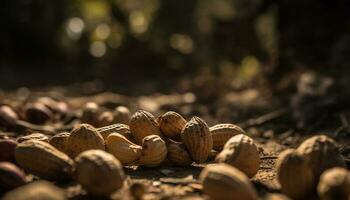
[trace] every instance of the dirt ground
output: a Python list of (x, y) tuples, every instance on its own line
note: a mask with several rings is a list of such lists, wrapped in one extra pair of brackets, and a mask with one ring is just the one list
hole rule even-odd
[[(74, 116), (85, 103), (92, 101), (107, 108), (112, 109), (119, 105), (128, 106), (133, 113), (138, 109), (143, 109), (151, 112), (156, 116), (170, 110), (177, 111), (187, 119), (195, 115), (204, 118), (209, 126), (224, 122), (237, 124), (243, 127), (255, 140), (259, 147), (262, 161), (259, 172), (251, 179), (261, 199), (289, 199), (280, 194), (280, 187), (276, 180), (275, 161), (279, 153), (285, 149), (298, 146), (300, 142), (314, 134), (324, 133), (335, 139), (339, 143), (342, 154), (346, 159), (349, 166), (350, 152), (350, 128), (348, 124), (349, 110), (336, 110), (330, 112), (324, 107), (317, 108), (313, 111), (299, 114), (303, 116), (313, 115), (309, 118), (295, 118), (299, 111), (281, 98), (276, 98), (254, 89), (249, 89), (236, 92), (231, 92), (208, 100), (208, 95), (194, 92), (163, 94), (154, 94), (142, 96), (129, 96), (113, 93), (96, 91), (84, 94), (77, 86), (69, 88), (52, 88), (33, 91), (24, 88), (11, 92), (0, 92), (0, 102), (17, 107), (32, 98), (40, 96), (54, 96), (67, 102), (70, 107), (72, 118), (63, 122), (41, 126), (31, 127), (32, 131), (49, 130), (48, 134), (57, 131), (68, 130), (77, 122)], [(165, 164), (158, 168), (132, 167), (124, 167), (125, 171), (128, 176), (125, 187), (121, 190), (112, 195), (112, 199), (136, 199), (140, 194), (144, 194), (142, 199), (207, 199), (202, 193), (202, 188), (197, 178), (203, 167), (213, 162), (214, 152), (209, 163), (201, 165), (194, 164), (189, 167), (175, 167)], [(80, 186), (73, 182), (55, 183), (65, 189), (71, 200), (93, 199)], [(0, 137), (18, 137), (29, 132), (28, 129), (19, 131), (4, 131), (0, 133)], [(76, 90), (79, 90), (81, 95), (77, 95)], [(324, 112), (320, 116), (319, 112)], [(299, 125), (304, 123), (308, 125)]]

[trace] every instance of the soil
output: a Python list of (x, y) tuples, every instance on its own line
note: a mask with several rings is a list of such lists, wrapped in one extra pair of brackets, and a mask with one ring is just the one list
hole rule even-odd
[[(0, 102), (6, 103), (16, 107), (33, 98), (40, 96), (51, 96), (64, 100), (69, 104), (72, 116), (74, 116), (85, 103), (92, 101), (112, 110), (115, 106), (122, 105), (128, 106), (133, 113), (138, 109), (144, 109), (151, 112), (156, 116), (169, 110), (179, 111), (186, 119), (196, 115), (205, 119), (209, 126), (226, 122), (240, 125), (254, 138), (259, 147), (262, 160), (260, 169), (252, 181), (261, 199), (288, 199), (280, 193), (280, 187), (276, 179), (275, 160), (279, 153), (287, 148), (293, 148), (299, 145), (301, 141), (315, 134), (323, 133), (335, 139), (339, 144), (343, 155), (349, 165), (350, 153), (350, 130), (347, 120), (350, 115), (350, 110), (345, 109), (328, 112), (326, 107), (317, 108), (315, 113), (304, 113), (312, 116), (305, 121), (294, 117), (294, 113), (302, 112), (291, 105), (285, 98), (273, 97), (261, 91), (254, 89), (248, 89), (236, 92), (228, 92), (223, 95), (207, 98), (208, 95), (198, 92), (193, 92), (165, 94), (154, 94), (142, 96), (130, 96), (107, 92), (96, 91), (84, 92), (77, 87), (51, 88), (32, 91), (23, 88), (15, 91), (0, 93)], [(213, 156), (208, 163), (200, 165), (194, 164), (188, 167), (174, 167), (166, 164), (156, 168), (132, 167), (125, 167), (125, 171), (128, 176), (125, 187), (121, 190), (112, 195), (111, 199), (137, 199), (143, 193), (142, 199), (206, 199), (202, 192), (202, 187), (197, 178), (203, 167), (213, 162)], [(54, 183), (66, 191), (70, 199), (74, 200), (85, 199), (96, 199), (87, 194), (79, 185), (74, 182)], [(59, 130), (71, 128), (77, 121), (72, 117), (72, 119), (43, 126), (35, 126), (33, 130), (48, 127)], [(19, 131), (2, 131), (0, 137), (18, 137), (28, 133), (28, 129)], [(320, 116), (319, 111), (325, 112)], [(303, 123), (308, 125), (299, 126)]]

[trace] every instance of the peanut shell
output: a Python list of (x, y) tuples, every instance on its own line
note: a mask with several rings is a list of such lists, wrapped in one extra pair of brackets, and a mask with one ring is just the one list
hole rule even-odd
[(124, 124), (120, 124), (116, 123), (118, 124), (113, 124), (111, 125), (98, 128), (97, 130), (103, 137), (105, 139), (110, 135), (108, 134), (114, 133), (118, 133), (122, 135), (128, 139), (128, 140), (132, 141), (131, 133), (130, 128), (128, 125)]
[(167, 155), (167, 149), (166, 144), (162, 138), (161, 138), (157, 135), (149, 135), (144, 138), (142, 144), (142, 152), (141, 156), (139, 160), (139, 164), (148, 167), (152, 167), (159, 166), (165, 159)]
[(90, 124), (94, 126), (98, 125), (98, 118), (100, 113), (100, 109), (99, 105), (94, 102), (89, 102), (85, 104), (82, 110), (81, 118), (81, 122), (84, 123)]
[(36, 181), (20, 187), (5, 194), (5, 195), (2, 200), (67, 200), (67, 199), (63, 190), (57, 187), (51, 183), (46, 181)]
[(59, 180), (66, 179), (70, 177), (73, 165), (73, 161), (65, 154), (61, 152), (51, 145), (47, 143), (41, 141), (31, 140), (19, 143), (15, 151), (15, 156), (16, 160), (21, 167), (26, 171), (35, 175), (41, 178), (51, 180)]
[(258, 147), (255, 144), (252, 138), (242, 134), (240, 134), (235, 136), (228, 140), (224, 147), (223, 151), (218, 154), (216, 158), (216, 162), (223, 162), (231, 165), (237, 168), (243, 172), (249, 177), (253, 177), (257, 172), (259, 168), (260, 164), (260, 160)]
[(191, 156), (192, 160), (197, 163), (201, 163), (205, 162), (208, 158), (211, 152), (213, 145), (212, 137), (209, 131), (209, 130), (208, 126), (205, 121), (198, 117), (193, 117), (186, 125), (183, 129), (181, 135), (181, 139), (188, 151)]
[(124, 182), (125, 176), (121, 163), (112, 155), (106, 152), (99, 150), (89, 150), (84, 152), (77, 156), (75, 160), (76, 166), (75, 176), (77, 180), (88, 193), (95, 196), (103, 196), (107, 197), (122, 187)]
[(114, 120), (114, 116), (112, 112), (108, 111), (105, 111), (103, 112), (99, 115), (97, 121), (98, 119), (97, 127), (102, 127), (107, 126), (113, 124)]
[(218, 124), (209, 128), (210, 131), (213, 139), (213, 149), (220, 151), (222, 150), (226, 142), (232, 137), (239, 134), (246, 134), (244, 130), (238, 126), (233, 124)]
[(27, 180), (26, 179), (25, 173), (21, 170), (15, 165), (11, 163), (7, 162), (0, 162), (0, 188), (4, 189), (5, 191), (10, 190), (11, 190), (20, 186), (26, 184)]
[(7, 105), (1, 105), (0, 108), (0, 126), (8, 128), (9, 127), (13, 127), (15, 126), (17, 121), (19, 118), (18, 114), (9, 106)]
[(29, 140), (36, 140), (46, 142), (48, 143), (49, 141), (48, 135), (47, 137), (45, 134), (39, 133), (34, 133), (24, 136), (18, 138), (17, 141), (19, 143)]
[(206, 166), (199, 176), (199, 178), (203, 185), (203, 192), (210, 197), (211, 200), (230, 200), (234, 199), (241, 200), (257, 200), (258, 198), (256, 192), (249, 179), (245, 174), (236, 168), (226, 164), (215, 164)]
[(92, 149), (96, 149), (105, 150), (105, 146), (103, 137), (101, 135), (97, 130), (97, 129), (92, 126), (88, 124), (82, 124), (72, 130), (70, 136), (68, 137), (67, 144), (67, 152), (70, 157), (74, 158), (79, 154), (84, 151)]
[(308, 166), (306, 162), (302, 156), (298, 155), (296, 151), (291, 149), (287, 149), (280, 154), (277, 160), (276, 164), (277, 174), (277, 178), (281, 186), (283, 193), (290, 197), (294, 199), (306, 199), (312, 194), (313, 190), (313, 181), (314, 183), (312, 169)]
[(349, 200), (350, 198), (350, 172), (343, 168), (335, 167), (337, 168), (332, 168), (327, 170), (321, 175), (319, 183), (317, 188), (318, 192), (318, 194), (321, 200)]
[(66, 132), (61, 133), (57, 134), (50, 138), (49, 143), (56, 148), (61, 151), (66, 153), (67, 151), (68, 153), (67, 144), (68, 138), (70, 135), (70, 133)]
[(152, 135), (157, 135), (161, 136), (161, 132), (156, 121), (155, 117), (150, 113), (146, 111), (140, 110), (138, 111), (132, 115), (130, 122), (130, 130), (133, 138), (136, 144), (142, 144), (142, 140), (147, 136)]
[(305, 158), (308, 165), (312, 168), (315, 180), (315, 184), (317, 184), (320, 175), (326, 170), (333, 167), (346, 167), (345, 162), (341, 156), (339, 149), (336, 142), (332, 139), (324, 135), (318, 135), (310, 138), (304, 141), (297, 149), (298, 154), (299, 154)]
[(24, 108), (24, 112), (26, 120), (32, 123), (37, 124), (43, 124), (48, 121), (52, 119), (53, 115), (52, 111), (49, 109), (43, 104), (38, 102), (33, 102), (35, 103), (30, 103), (25, 106)]
[(118, 133), (112, 133), (107, 137), (106, 142), (106, 151), (110, 153), (116, 157), (123, 165), (128, 165), (132, 164), (141, 157), (142, 147), (133, 143), (127, 139), (127, 138), (122, 135)]
[(115, 110), (113, 114), (114, 114), (114, 123), (118, 123), (127, 124), (127, 126), (130, 122), (130, 119), (131, 115), (130, 111), (127, 107), (123, 106), (117, 106)]
[(167, 156), (168, 158), (172, 163), (173, 164), (177, 166), (188, 166), (193, 162), (186, 148), (183, 144), (174, 142), (168, 145), (168, 149)]
[(175, 141), (181, 141), (181, 132), (182, 130), (185, 126), (187, 122), (181, 115), (173, 111), (170, 111), (162, 115), (157, 119), (161, 132), (167, 137)]
[(18, 143), (16, 141), (8, 139), (0, 139), (0, 161), (5, 161), (14, 162), (14, 155), (15, 149)]

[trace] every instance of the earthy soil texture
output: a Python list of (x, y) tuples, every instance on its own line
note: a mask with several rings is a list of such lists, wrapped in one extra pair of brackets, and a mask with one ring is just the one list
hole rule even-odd
[[(176, 111), (184, 116), (187, 121), (193, 116), (201, 117), (211, 126), (220, 123), (233, 123), (241, 126), (258, 144), (262, 161), (259, 172), (251, 179), (261, 199), (288, 199), (280, 193), (280, 187), (276, 179), (275, 161), (280, 152), (287, 148), (297, 147), (304, 139), (316, 134), (323, 133), (333, 138), (339, 143), (342, 154), (346, 160), (349, 168), (350, 150), (350, 127), (348, 122), (350, 115), (350, 109), (334, 109), (334, 102), (328, 101), (328, 97), (320, 97), (317, 101), (296, 103), (279, 98), (272, 97), (269, 93), (255, 89), (247, 89), (235, 92), (226, 92), (224, 96), (211, 94), (212, 90), (208, 90), (204, 92), (193, 92), (162, 94), (154, 94), (142, 96), (129, 96), (107, 92), (96, 91), (87, 86), (88, 89), (86, 93), (83, 85), (63, 88), (58, 87), (31, 91), (23, 88), (15, 91), (0, 93), (0, 102), (18, 108), (32, 99), (43, 96), (49, 96), (66, 102), (69, 106), (69, 112), (65, 118), (57, 121), (39, 125), (24, 123), (21, 128), (9, 129), (1, 129), (0, 138), (16, 138), (32, 132), (41, 132), (50, 136), (59, 132), (71, 129), (75, 124), (79, 123), (78, 114), (87, 102), (95, 102), (101, 106), (111, 110), (120, 105), (128, 106), (132, 113), (139, 109), (147, 110), (157, 116), (170, 110)], [(165, 164), (160, 167), (153, 168), (137, 167), (124, 167), (125, 172), (128, 176), (124, 188), (112, 195), (111, 199), (136, 199), (139, 194), (143, 194), (143, 199), (204, 199), (209, 198), (202, 194), (202, 187), (197, 178), (204, 166), (211, 163), (217, 151), (213, 153), (208, 163), (199, 165), (194, 164), (188, 167), (176, 167)], [(96, 199), (87, 194), (76, 182), (54, 183), (65, 190), (69, 199)], [(32, 181), (38, 178), (28, 175)], [(299, 94), (295, 94), (293, 98), (299, 98)]]

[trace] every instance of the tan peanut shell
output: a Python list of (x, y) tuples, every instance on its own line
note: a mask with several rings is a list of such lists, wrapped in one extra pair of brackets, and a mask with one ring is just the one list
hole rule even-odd
[(98, 115), (97, 122), (98, 120), (96, 127), (102, 127), (110, 125), (114, 123), (114, 116), (112, 112), (108, 111), (106, 111), (102, 112), (102, 113)]
[(65, 154), (61, 152), (51, 145), (45, 142), (33, 140), (29, 140), (18, 144), (18, 145), (15, 151), (15, 156), (16, 160), (21, 167), (26, 171), (39, 177), (45, 179), (53, 180), (57, 180), (66, 179), (70, 177), (73, 165), (73, 161)]
[(56, 148), (61, 151), (66, 153), (67, 151), (68, 153), (67, 144), (68, 138), (70, 135), (70, 133), (66, 132), (61, 133), (57, 134), (50, 138), (49, 143)]
[(104, 140), (100, 133), (92, 126), (88, 124), (82, 124), (72, 130), (70, 136), (68, 137), (67, 144), (67, 152), (70, 157), (74, 158), (79, 154), (84, 151), (92, 149), (96, 149), (105, 150), (105, 147)]
[(125, 176), (121, 163), (112, 155), (106, 152), (99, 150), (88, 150), (78, 155), (75, 160), (76, 164), (75, 176), (77, 181), (81, 184), (83, 188), (87, 190), (88, 193), (95, 196), (105, 196), (107, 197), (122, 187), (124, 182)]
[(100, 109), (99, 105), (94, 102), (89, 102), (85, 104), (82, 110), (81, 121), (83, 123), (85, 123), (90, 124), (94, 126), (98, 125), (98, 118), (100, 113)]
[(298, 154), (302, 155), (306, 160), (306, 161), (311, 167), (313, 171), (316, 183), (317, 184), (318, 179), (321, 174), (326, 170), (333, 167), (345, 167), (345, 162), (341, 156), (336, 142), (332, 139), (324, 135), (318, 135), (310, 138), (304, 141), (297, 149)]
[(229, 124), (225, 123), (227, 124), (218, 124), (209, 128), (210, 131), (213, 139), (213, 149), (220, 151), (222, 150), (226, 142), (232, 137), (239, 134), (246, 134), (244, 130), (238, 126), (233, 124)]
[(127, 126), (130, 122), (130, 118), (131, 114), (129, 109), (127, 107), (123, 106), (117, 106), (115, 110), (113, 114), (114, 114), (114, 123), (118, 123), (127, 124)]
[(258, 148), (255, 144), (252, 138), (242, 134), (240, 134), (235, 136), (228, 140), (226, 144), (224, 145), (224, 149), (218, 154), (216, 158), (216, 162), (223, 162), (233, 166), (237, 168), (243, 172), (249, 177), (253, 177), (257, 172), (259, 168), (260, 164), (260, 160)]
[(280, 154), (277, 160), (276, 164), (277, 174), (277, 178), (282, 188), (282, 192), (293, 199), (306, 199), (313, 191), (313, 181), (314, 183), (312, 169), (307, 164), (303, 157), (296, 153), (296, 151), (292, 149), (287, 149)]
[(41, 180), (39, 181), (35, 181), (26, 185), (20, 187), (5, 194), (5, 196), (1, 199), (4, 200), (67, 200), (67, 199), (63, 190), (51, 183), (46, 181)]
[(142, 152), (141, 156), (139, 160), (139, 164), (143, 166), (149, 167), (153, 167), (158, 166), (164, 161), (167, 155), (167, 149), (165, 141), (157, 135), (149, 135), (144, 138), (142, 144)]
[(258, 198), (256, 192), (251, 183), (248, 177), (242, 172), (236, 168), (226, 164), (223, 163), (219, 164), (215, 164), (206, 166), (202, 172), (199, 177), (203, 185), (203, 192), (210, 197), (211, 200), (230, 200), (234, 199), (241, 200), (257, 200)]
[(185, 126), (187, 122), (181, 115), (173, 111), (169, 111), (159, 117), (158, 118), (157, 120), (161, 131), (165, 136), (175, 141), (181, 141), (181, 132), (182, 130)]
[(129, 126), (125, 124), (121, 124), (117, 123), (118, 124), (113, 124), (111, 125), (98, 128), (97, 130), (102, 136), (105, 140), (109, 135), (109, 134), (114, 133), (118, 133), (122, 135), (128, 139), (128, 140), (132, 141), (131, 132), (130, 133), (130, 128)]
[(317, 188), (318, 192), (318, 194), (321, 200), (349, 200), (350, 198), (350, 172), (343, 168), (336, 167), (327, 170), (321, 175), (319, 183)]
[(208, 125), (207, 125), (205, 121), (198, 117), (193, 117), (186, 125), (183, 129), (181, 135), (181, 139), (188, 151), (191, 156), (192, 160), (197, 163), (201, 163), (205, 162), (208, 158), (211, 152), (213, 144), (212, 137), (209, 131)]
[(45, 142), (49, 142), (49, 138), (45, 135), (41, 133), (34, 133), (24, 136), (18, 138), (17, 141), (19, 143), (29, 140), (36, 140)]
[(20, 186), (26, 184), (27, 180), (26, 179), (25, 173), (15, 165), (13, 163), (7, 162), (0, 162), (0, 188), (5, 191), (11, 190)]
[(146, 111), (140, 110), (138, 111), (132, 115), (130, 122), (130, 130), (133, 138), (136, 144), (141, 144), (143, 139), (144, 138), (149, 135), (161, 135), (161, 132), (156, 121), (155, 117), (150, 113)]
[(133, 143), (127, 139), (127, 138), (122, 135), (118, 133), (112, 133), (107, 137), (106, 142), (106, 150), (109, 154), (110, 153), (116, 157), (123, 165), (128, 165), (132, 164), (136, 161), (141, 157), (142, 147)]
[(167, 153), (167, 157), (172, 164), (179, 166), (188, 166), (193, 162), (186, 148), (183, 144), (174, 142), (174, 143), (169, 144), (167, 148), (168, 152)]

